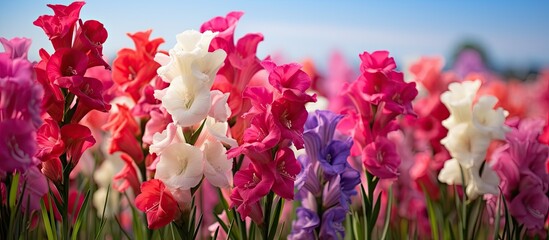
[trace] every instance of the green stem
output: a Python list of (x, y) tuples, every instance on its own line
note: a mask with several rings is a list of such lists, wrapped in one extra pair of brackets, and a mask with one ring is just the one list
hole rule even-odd
[(377, 187), (377, 182), (378, 184), (379, 179), (370, 173), (371, 172), (366, 171), (367, 182), (368, 186), (368, 198), (370, 203), (369, 206), (363, 206), (366, 207), (370, 207), (369, 211), (371, 215), (366, 217), (368, 218), (367, 224), (366, 235), (366, 239), (372, 239), (372, 235), (375, 224), (376, 224), (377, 216), (373, 216), (375, 205), (376, 207), (376, 199), (374, 195), (375, 188)]
[(62, 223), (63, 221), (62, 228), (62, 237), (67, 240), (70, 239), (70, 225), (71, 221), (68, 214), (69, 208), (69, 202), (70, 180), (70, 173), (72, 169), (68, 160), (67, 162), (67, 158), (66, 154), (62, 154), (60, 158), (63, 165), (63, 179), (62, 188), (58, 190), (60, 190), (60, 194), (62, 198)]
[(263, 238), (264, 240), (268, 240), (270, 224), (270, 218), (273, 200), (274, 198), (274, 194), (271, 190), (267, 196), (265, 207), (264, 220), (264, 226), (262, 230), (263, 234)]

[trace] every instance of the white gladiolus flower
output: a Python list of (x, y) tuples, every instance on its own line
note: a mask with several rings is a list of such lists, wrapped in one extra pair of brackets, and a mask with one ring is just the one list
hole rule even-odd
[(210, 88), (217, 72), (226, 58), (226, 52), (221, 49), (211, 52), (207, 52), (211, 41), (217, 34), (210, 31), (202, 33), (193, 30), (189, 30), (177, 35), (177, 43), (169, 52), (169, 56), (162, 53), (157, 53), (155, 57), (155, 61), (162, 65), (157, 71), (164, 81), (171, 82), (178, 77), (182, 77), (189, 81), (199, 81), (208, 85), (207, 88)]
[(205, 156), (204, 167), (204, 175), (212, 185), (222, 188), (232, 186), (232, 161), (227, 159), (226, 150), (224, 146), (218, 141), (206, 141), (203, 146), (204, 156)]
[(480, 80), (476, 80), (474, 81), (466, 81), (459, 83), (451, 83), (449, 86), (449, 90), (441, 94), (441, 101), (448, 109), (450, 113), (450, 117), (442, 122), (442, 125), (449, 129), (454, 126), (460, 123), (465, 122), (469, 122), (472, 117), (471, 109), (474, 98), (481, 84)]
[[(457, 159), (451, 159), (446, 161), (438, 176), (438, 180), (444, 183), (451, 185), (462, 185), (463, 183), (463, 179), (467, 177), (466, 171), (462, 169)], [(463, 178), (462, 175), (462, 170), (463, 172)]]
[(224, 144), (228, 145), (232, 148), (238, 146), (238, 144), (236, 140), (227, 136), (229, 129), (228, 122), (219, 122), (211, 117), (207, 117), (205, 123), (204, 128), (200, 134), (195, 144), (197, 146), (201, 146), (207, 141), (218, 141)]
[(480, 166), (474, 166), (470, 168), (463, 168), (456, 159), (451, 159), (446, 161), (438, 176), (439, 181), (451, 185), (462, 185), (466, 186), (466, 194), (471, 200), (488, 193), (496, 195), (498, 192), (499, 177), (497, 175), (488, 164), (485, 165), (481, 176), (480, 171)]
[(156, 167), (155, 178), (161, 180), (171, 189), (177, 189), (186, 190), (196, 186), (201, 181), (203, 174), (203, 153), (199, 148), (185, 143), (174, 143), (164, 149), (164, 150), (160, 156), (160, 159)]
[(461, 123), (449, 129), (447, 136), (440, 141), (450, 153), (452, 157), (459, 161), (462, 166), (468, 168), (479, 162), (484, 161), (486, 155), (487, 149), (490, 145), (491, 139), (478, 133), (478, 132), (471, 123)]
[(508, 130), (504, 123), (508, 112), (501, 108), (494, 109), (495, 106), (498, 100), (495, 96), (482, 96), (478, 101), (473, 108), (473, 112), (472, 121), (475, 127), (480, 133), (485, 134), (493, 138), (502, 140), (505, 139), (505, 134)]
[(152, 144), (150, 145), (149, 150), (150, 153), (155, 153), (158, 155), (160, 155), (162, 151), (173, 143), (180, 143), (185, 141), (181, 127), (176, 126), (172, 123), (167, 125), (166, 129), (159, 133), (155, 133), (153, 136)]
[(441, 95), (441, 101), (446, 105), (450, 112), (450, 117), (441, 123), (448, 129), (448, 134), (441, 142), (449, 152), (453, 158), (445, 162), (443, 169), (439, 173), (438, 179), (442, 182), (449, 184), (457, 184), (465, 186), (466, 192), (469, 198), (473, 199), (488, 193), (497, 194), (499, 179), (495, 172), (486, 164), (480, 173), (481, 166), (485, 164), (485, 160), (488, 147), (493, 139), (504, 139), (507, 128), (504, 124), (507, 113), (502, 108), (494, 109), (497, 102), (497, 98), (490, 96), (484, 96), (480, 97), (477, 103), (473, 106), (473, 101), (481, 83), (480, 80), (449, 84), (449, 90)]
[(155, 91), (155, 97), (162, 101), (162, 106), (166, 108), (167, 112), (171, 114), (174, 122), (178, 125), (185, 127), (191, 126), (196, 124), (206, 117), (210, 110), (212, 102), (210, 89), (213, 84), (217, 72), (225, 60), (227, 54), (221, 48), (213, 52), (208, 52), (209, 44), (216, 34), (209, 31), (202, 33), (192, 30), (177, 35), (177, 44), (169, 52), (169, 56), (159, 53), (155, 56), (155, 60), (162, 65), (157, 71), (164, 81), (170, 83), (170, 86), (164, 90), (159, 90)]
[(473, 199), (488, 193), (496, 195), (500, 192), (498, 190), (499, 178), (497, 175), (489, 165), (490, 164), (485, 164), (482, 174), (480, 174), (480, 166), (474, 166), (468, 170), (470, 179), (466, 186), (466, 190), (467, 196)]
[(177, 43), (173, 48), (174, 51), (189, 53), (198, 51), (202, 54), (207, 53), (211, 42), (217, 34), (209, 30), (202, 33), (198, 31), (194, 30), (187, 30), (177, 35), (176, 36)]
[(209, 88), (205, 88), (200, 86), (193, 86), (189, 84), (185, 84), (182, 79), (179, 78), (172, 81), (161, 100), (162, 101), (162, 105), (171, 115), (174, 122), (178, 125), (184, 127), (192, 126), (198, 123), (207, 116), (211, 105), (211, 100)]

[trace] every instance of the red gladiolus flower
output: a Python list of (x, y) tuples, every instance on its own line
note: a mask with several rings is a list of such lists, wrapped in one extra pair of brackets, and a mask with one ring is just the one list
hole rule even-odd
[(51, 8), (54, 11), (55, 15), (43, 15), (33, 22), (34, 25), (42, 28), (51, 41), (55, 49), (66, 47), (70, 47), (72, 40), (72, 32), (76, 23), (79, 18), (79, 14), (82, 7), (85, 3), (83, 2), (76, 1), (67, 6), (62, 5), (58, 5), (48, 4), (47, 6)]
[(61, 122), (62, 120), (64, 108), (64, 97), (59, 87), (52, 82), (49, 78), (46, 70), (47, 66), (50, 56), (44, 49), (40, 49), (39, 54), (41, 58), (40, 62), (34, 66), (38, 82), (41, 84), (44, 90), (44, 96), (42, 102), (42, 106), (47, 113), (56, 121)]
[(113, 177), (113, 187), (120, 192), (126, 191), (130, 186), (136, 195), (140, 193), (140, 179), (139, 175), (137, 171), (137, 167), (134, 162), (134, 161), (128, 154), (122, 153), (120, 158), (124, 161), (125, 165), (123, 169)]
[(107, 30), (106, 30), (101, 22), (94, 20), (89, 20), (83, 23), (80, 20), (80, 27), (77, 32), (73, 47), (74, 48), (86, 53), (89, 58), (88, 67), (89, 68), (96, 66), (103, 66), (107, 69), (111, 69), (107, 62), (103, 58), (102, 52), (103, 48), (102, 44), (105, 42), (108, 36)]
[(85, 53), (75, 49), (69, 48), (63, 48), (56, 51), (49, 59), (46, 68), (47, 75), (49, 80), (58, 86), (64, 88), (68, 88), (80, 85), (82, 82), (83, 77), (87, 69), (88, 62), (88, 58)]
[(64, 151), (64, 144), (61, 138), (60, 128), (57, 123), (52, 119), (48, 118), (44, 119), (44, 123), (37, 131), (37, 137), (38, 151), (35, 156), (39, 159), (44, 162), (48, 161), (52, 159), (59, 159), (59, 157)]
[(136, 50), (125, 48), (119, 51), (116, 58), (113, 63), (113, 81), (120, 86), (122, 90), (128, 93), (133, 98), (136, 103), (139, 99), (141, 94), (141, 89), (157, 76), (157, 70), (161, 65), (154, 61), (154, 55), (157, 53), (159, 45), (165, 41), (161, 38), (158, 38), (150, 40), (149, 39), (152, 29), (144, 32), (138, 32), (134, 34), (127, 34), (134, 42)]
[(79, 103), (75, 112), (71, 120), (72, 123), (76, 123), (80, 121), (88, 112), (94, 109), (99, 111), (106, 112), (110, 111), (111, 105), (104, 101), (102, 93), (103, 91), (103, 86), (100, 80), (94, 78), (84, 77), (81, 84), (77, 86), (73, 86), (68, 90), (74, 94), (78, 97)]
[(112, 133), (112, 140), (108, 150), (110, 154), (119, 151), (127, 153), (132, 158), (137, 162), (135, 163), (140, 163), (144, 158), (141, 146), (136, 137), (140, 135), (140, 129), (136, 121), (127, 106), (118, 104), (119, 111), (110, 115), (107, 123), (104, 127), (104, 129)]
[(87, 149), (95, 144), (95, 140), (93, 137), (89, 128), (85, 126), (78, 124), (67, 124), (61, 128), (61, 137), (65, 145), (67, 156), (67, 160), (73, 165), (71, 166), (76, 166), (81, 157), (83, 152)]
[(135, 199), (136, 208), (146, 213), (148, 225), (149, 229), (158, 229), (168, 224), (179, 216), (179, 210), (178, 205), (174, 197), (166, 187), (163, 182), (157, 179), (153, 179), (142, 183), (141, 188), (141, 192)]

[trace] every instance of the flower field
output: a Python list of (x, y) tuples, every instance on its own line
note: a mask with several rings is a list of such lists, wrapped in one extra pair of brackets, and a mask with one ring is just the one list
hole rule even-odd
[[(101, 21), (79, 13), (87, 6), (83, 1), (66, 5), (50, 4), (41, 8), (44, 13), (28, 23), (41, 30), (52, 46), (39, 46), (38, 59), (31, 59), (29, 50), (33, 41), (25, 36), (10, 39), (0, 38), (4, 50), (0, 55), (0, 239), (389, 239), (549, 239), (549, 68), (525, 79), (512, 78), (491, 70), (483, 64), (481, 55), (472, 48), (463, 50), (450, 66), (442, 57), (423, 56), (403, 67), (388, 50), (355, 52), (357, 66), (348, 63), (339, 55), (332, 55), (327, 68), (318, 68), (314, 61), (288, 62), (275, 55), (259, 56), (257, 47), (269, 38), (261, 33), (234, 33), (245, 12), (234, 11), (207, 19), (193, 29), (179, 29), (178, 35), (157, 37), (151, 29), (127, 33), (133, 44), (118, 50), (113, 59), (108, 59), (103, 49), (112, 33)], [(176, 41), (172, 47), (165, 44), (168, 39)]]

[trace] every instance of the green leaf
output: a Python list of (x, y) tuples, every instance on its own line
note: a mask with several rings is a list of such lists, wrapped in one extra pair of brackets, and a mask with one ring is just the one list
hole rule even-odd
[(104, 204), (100, 222), (99, 230), (97, 232), (95, 238), (97, 240), (101, 234), (106, 222), (105, 216), (105, 212), (107, 207), (107, 203), (109, 202), (109, 197), (111, 189), (110, 183), (107, 188), (107, 191)]
[[(119, 227), (119, 228), (126, 237), (127, 239), (131, 239), (131, 237), (129, 235), (124, 229), (121, 225), (121, 224), (117, 216), (114, 216), (114, 218), (116, 222)], [(173, 230), (172, 228), (172, 232), (173, 234)]]
[(271, 221), (271, 228), (269, 232), (269, 239), (274, 239), (274, 238), (276, 234), (280, 218), (282, 207), (284, 203), (284, 200), (281, 198), (279, 198), (276, 207), (275, 205), (275, 210), (274, 215)]
[(370, 217), (371, 222), (375, 227), (379, 213), (381, 205), (381, 196), (382, 196), (381, 192), (380, 192), (377, 197), (373, 211), (372, 215)]
[(228, 227), (225, 223), (219, 216), (214, 214), (214, 216), (216, 220), (220, 225), (222, 229), (226, 232), (228, 232)]
[(370, 212), (371, 206), (368, 196), (366, 194), (363, 184), (361, 184), (361, 195), (363, 202), (362, 209), (363, 221), (364, 221), (362, 226), (364, 235), (365, 235), (369, 232), (368, 230), (370, 222), (369, 224), (368, 216), (370, 216)]
[(230, 238), (231, 233), (233, 225), (234, 225), (235, 220), (231, 221), (229, 228), (227, 232), (227, 238), (225, 239), (229, 240)]
[[(433, 239), (438, 240), (439, 238), (439, 228), (437, 222), (437, 216), (434, 207), (433, 203), (430, 198), (428, 194), (425, 194), (426, 202), (427, 204), (428, 216), (430, 224), (432, 236)], [(426, 192), (426, 190), (424, 187), (424, 192)]]
[(44, 225), (46, 232), (47, 238), (51, 240), (52, 238), (53, 240), (57, 239), (53, 232), (51, 225), (50, 220), (48, 216), (48, 212), (46, 208), (43, 200), (41, 200), (41, 206), (42, 220), (43, 218)]
[(12, 209), (14, 209), (16, 203), (17, 197), (18, 185), (19, 187), (20, 173), (18, 172), (13, 175), (13, 176), (10, 188), (9, 195), (9, 207)]
[(193, 237), (193, 239), (196, 239), (197, 233), (198, 235), (198, 232), (202, 223), (203, 218), (203, 214), (201, 214), (197, 225), (196, 226), (194, 230)]
[(82, 223), (87, 216), (87, 209), (89, 204), (89, 200), (91, 195), (91, 191), (89, 190), (88, 190), (84, 199), (84, 201), (82, 206), (78, 214), (78, 216), (75, 223), (71, 238), (72, 240), (76, 240), (79, 231), (82, 224)]
[(206, 119), (204, 119), (202, 123), (198, 129), (191, 135), (189, 143), (190, 145), (194, 145), (196, 142), (200, 134), (201, 133), (206, 122)]
[(500, 195), (498, 198), (496, 205), (496, 212), (495, 221), (494, 238), (492, 239), (497, 240), (500, 238), (499, 229), (500, 231), (500, 216), (502, 195), (500, 189)]
[[(219, 225), (216, 229), (216, 230), (212, 239), (215, 240), (216, 240), (219, 232), (219, 227), (220, 229)], [(173, 238), (173, 235), (172, 236)]]
[[(386, 239), (387, 235), (387, 230), (388, 232), (390, 222), (392, 206), (393, 196), (392, 188), (393, 187), (389, 188), (389, 197), (386, 209), (386, 213), (385, 217), (384, 228), (383, 230), (381, 239)], [(378, 201), (380, 201), (379, 198)]]

